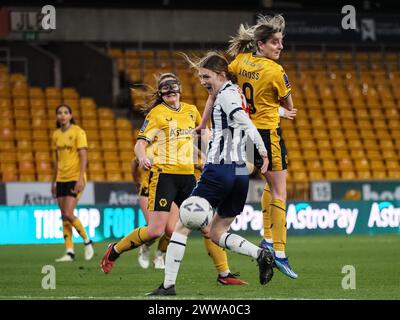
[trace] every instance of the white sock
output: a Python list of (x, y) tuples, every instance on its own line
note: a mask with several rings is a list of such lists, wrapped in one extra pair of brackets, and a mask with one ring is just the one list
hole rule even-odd
[(265, 241), (270, 244), (273, 244), (273, 239), (271, 238), (265, 238)]
[(246, 240), (246, 239), (236, 234), (226, 233), (224, 233), (219, 240), (219, 245), (224, 248), (231, 250), (240, 254), (250, 256), (254, 258), (255, 260), (258, 257), (260, 249), (259, 247)]
[(164, 288), (167, 288), (175, 284), (181, 262), (183, 258), (186, 246), (187, 236), (182, 235), (174, 232), (171, 237), (170, 242), (167, 248), (166, 256), (165, 261), (165, 269)]
[(219, 272), (219, 275), (222, 277), (226, 277), (230, 274), (230, 270), (228, 268), (228, 270), (221, 272)]
[(284, 251), (275, 251), (275, 256), (279, 258), (285, 258), (286, 256)]
[(74, 250), (72, 249), (67, 249), (66, 252), (67, 255), (69, 253), (74, 254)]
[(159, 250), (157, 250), (155, 254), (156, 257), (164, 257), (165, 254), (166, 253)]

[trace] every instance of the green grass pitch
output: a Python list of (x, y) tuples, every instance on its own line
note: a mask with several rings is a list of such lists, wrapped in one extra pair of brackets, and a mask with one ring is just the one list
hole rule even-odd
[[(400, 299), (400, 238), (397, 234), (383, 236), (315, 236), (289, 237), (287, 252), (293, 267), (300, 277), (296, 280), (289, 279), (275, 269), (275, 274), (271, 282), (265, 286), (258, 284), (258, 270), (255, 262), (246, 257), (228, 251), (231, 272), (240, 272), (242, 278), (250, 283), (246, 286), (221, 286), (216, 283), (216, 274), (211, 259), (206, 255), (201, 236), (190, 237), (178, 279), (176, 299)], [(89, 263), (83, 260), (83, 245), (76, 245), (77, 260), (72, 263), (57, 263), (53, 260), (63, 254), (64, 245), (34, 245), (0, 246), (0, 299), (149, 299), (145, 294), (158, 286), (163, 280), (163, 271), (150, 268), (146, 270), (141, 269), (137, 262), (137, 249), (126, 253), (116, 262), (111, 274), (105, 275), (100, 271), (99, 262), (106, 248), (107, 243), (95, 243), (95, 257)], [(44, 276), (41, 272), (44, 265), (54, 265), (56, 272), (56, 290), (43, 290), (41, 284)], [(342, 279), (347, 275), (341, 272), (344, 265), (351, 265), (355, 267), (356, 275), (356, 289), (342, 289)], [(259, 243), (259, 238), (249, 237), (255, 243)]]

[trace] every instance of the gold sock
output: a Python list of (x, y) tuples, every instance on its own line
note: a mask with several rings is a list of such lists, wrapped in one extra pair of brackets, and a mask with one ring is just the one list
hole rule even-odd
[(219, 246), (212, 241), (209, 236), (209, 232), (207, 234), (203, 236), (205, 247), (209, 256), (213, 259), (213, 262), (218, 272), (225, 272), (229, 271), (229, 267), (228, 262), (227, 255), (224, 249)]
[(72, 227), (71, 223), (67, 220), (63, 220), (62, 222), (63, 232), (65, 242), (66, 250), (69, 251), (73, 251), (74, 249), (74, 247), (72, 237)]
[(88, 240), (88, 237), (86, 232), (79, 218), (75, 218), (72, 222), (73, 227), (74, 227), (82, 238), (86, 241)]
[(270, 208), (271, 198), (271, 193), (268, 184), (266, 183), (262, 196), (262, 202), (261, 200), (263, 219), (263, 223), (264, 233), (263, 238), (266, 239), (272, 239), (271, 220), (271, 212)]
[(122, 252), (130, 250), (138, 247), (152, 239), (148, 236), (148, 227), (142, 227), (134, 230), (129, 234), (119, 241), (115, 246), (116, 251), (121, 254)]
[(279, 199), (273, 199), (270, 205), (272, 225), (271, 226), (273, 242), (273, 247), (275, 251), (285, 251), (287, 229), (286, 228), (286, 203)]
[(167, 250), (168, 245), (170, 240), (170, 236), (169, 236), (165, 234), (159, 239), (158, 243), (158, 247), (157, 249), (162, 252), (165, 253)]

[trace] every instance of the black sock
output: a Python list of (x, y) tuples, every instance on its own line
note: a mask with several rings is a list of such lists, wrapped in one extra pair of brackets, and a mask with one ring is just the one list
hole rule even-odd
[(114, 246), (113, 246), (109, 256), (109, 260), (112, 261), (114, 261), (121, 255), (115, 251)]

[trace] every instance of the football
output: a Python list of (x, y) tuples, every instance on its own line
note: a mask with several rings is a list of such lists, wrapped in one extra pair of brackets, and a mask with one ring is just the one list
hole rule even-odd
[(180, 207), (180, 219), (183, 225), (192, 230), (198, 230), (203, 228), (207, 226), (211, 222), (213, 215), (213, 209), (209, 202), (205, 199), (201, 197), (195, 196), (191, 196), (182, 203)]

